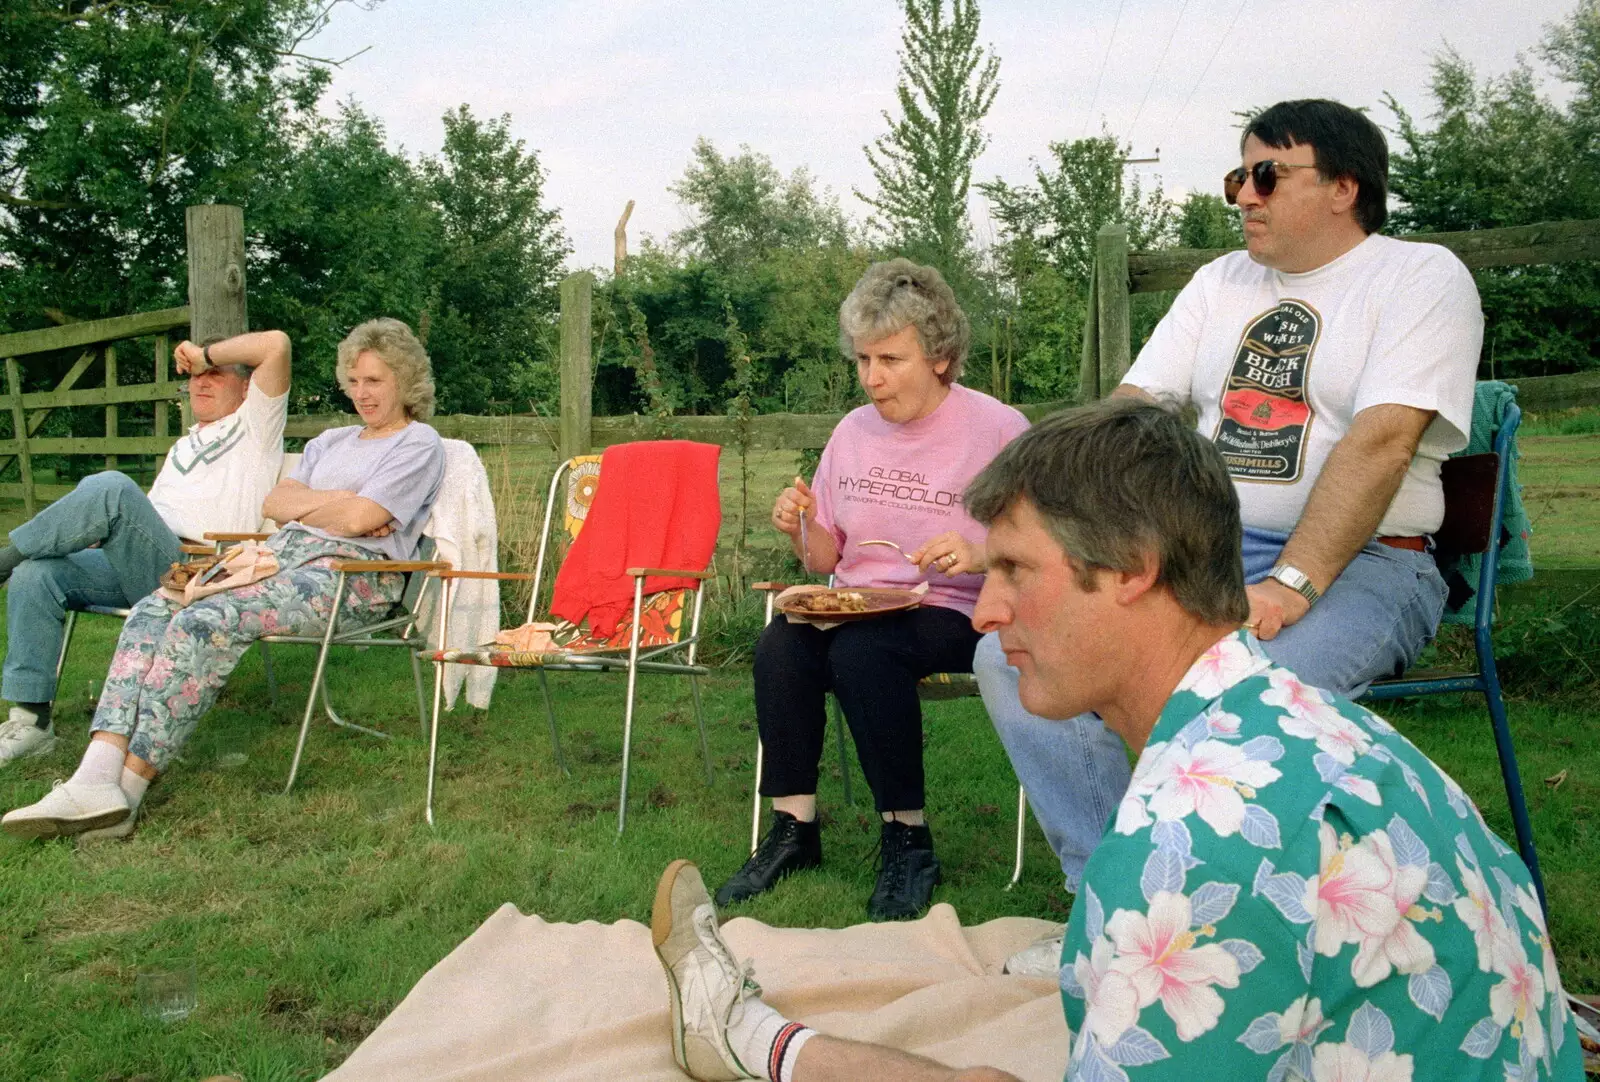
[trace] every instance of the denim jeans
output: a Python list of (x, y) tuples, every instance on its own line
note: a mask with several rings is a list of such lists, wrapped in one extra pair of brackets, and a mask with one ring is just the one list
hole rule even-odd
[[(1447, 589), (1431, 555), (1369, 542), (1304, 618), (1262, 645), (1268, 656), (1307, 682), (1354, 699), (1373, 681), (1404, 672), (1434, 635), (1443, 611)], [(1055, 722), (1031, 714), (1019, 703), (1017, 670), (1006, 664), (995, 634), (981, 640), (974, 658), (974, 671), (986, 707), (1043, 831), (1060, 861), (1068, 889), (1075, 891), (1084, 866), (1132, 777), (1125, 746), (1093, 713)], [(1246, 581), (1252, 584), (1265, 579), (1287, 539), (1285, 534), (1245, 528), (1242, 551)]]
[(128, 607), (157, 588), (161, 574), (180, 557), (179, 540), (163, 521), (135, 482), (121, 473), (105, 472), (85, 478), (75, 489), (11, 532), (9, 541), (26, 559), (13, 570), (7, 589), (8, 638), (0, 697), (12, 702), (47, 702), (56, 698), (55, 669), (62, 643), (65, 613), (91, 606)]

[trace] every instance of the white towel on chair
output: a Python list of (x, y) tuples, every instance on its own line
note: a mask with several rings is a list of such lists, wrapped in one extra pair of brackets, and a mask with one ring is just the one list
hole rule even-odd
[[(446, 462), (443, 483), (423, 532), (434, 539), (437, 547), (435, 559), (447, 561), (457, 570), (497, 571), (497, 528), (493, 501), (486, 470), (472, 445), (462, 440), (444, 439)], [(492, 641), (500, 626), (499, 588), (496, 580), (464, 579), (454, 581), (447, 643), (438, 642), (437, 614), (432, 605), (433, 593), (422, 617), (431, 649), (441, 649), (448, 645), (475, 645)], [(446, 709), (452, 708), (464, 682), (468, 703), (480, 709), (488, 709), (497, 673), (491, 666), (444, 665)]]

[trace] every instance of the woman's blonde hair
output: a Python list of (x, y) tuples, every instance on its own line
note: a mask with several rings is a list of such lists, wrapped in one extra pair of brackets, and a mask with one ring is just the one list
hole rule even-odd
[(841, 305), (839, 317), (841, 348), (847, 358), (854, 358), (854, 343), (859, 340), (876, 341), (898, 333), (908, 326), (914, 327), (926, 358), (932, 364), (949, 361), (939, 378), (946, 386), (960, 377), (970, 342), (970, 323), (947, 282), (936, 268), (900, 258), (871, 265)]
[(402, 405), (409, 419), (427, 422), (435, 412), (435, 385), (429, 358), (422, 344), (404, 322), (391, 318), (377, 318), (355, 326), (337, 348), (336, 379), (348, 395), (353, 366), (361, 353), (370, 351), (376, 354), (394, 373)]

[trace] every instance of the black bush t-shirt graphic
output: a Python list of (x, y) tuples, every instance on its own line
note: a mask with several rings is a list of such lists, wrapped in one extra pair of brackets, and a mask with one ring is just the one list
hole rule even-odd
[(1309, 404), (1308, 383), (1313, 352), (1321, 329), (1321, 316), (1306, 303), (1286, 298), (1272, 308), (1249, 321), (1243, 333), (1225, 384), (1218, 426), (1213, 438), (1233, 477), (1244, 482), (1291, 484), (1301, 479), (1308, 436), (1315, 416)]

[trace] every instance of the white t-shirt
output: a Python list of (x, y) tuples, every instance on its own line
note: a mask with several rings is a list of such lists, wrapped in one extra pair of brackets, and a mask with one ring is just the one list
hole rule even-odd
[(164, 522), (179, 536), (200, 541), (205, 532), (251, 532), (261, 527), (263, 501), (276, 482), (281, 465), (288, 394), (270, 398), (251, 381), (243, 404), (231, 415), (206, 425), (195, 425), (170, 449), (164, 466), (149, 492), (149, 499)]
[(1439, 464), (1467, 443), (1484, 324), (1476, 287), (1465, 266), (1444, 247), (1372, 235), (1343, 256), (1313, 271), (1288, 275), (1255, 263), (1244, 251), (1229, 253), (1202, 267), (1181, 292), (1123, 380), (1153, 395), (1193, 403), (1199, 410), (1198, 430), (1215, 441), (1236, 484), (1245, 526), (1292, 533), (1330, 450), (1346, 434), (1356, 414), (1373, 405), (1398, 404), (1436, 412), (1397, 494), (1380, 523), (1377, 536), (1409, 536), (1435, 531), (1444, 517)]

